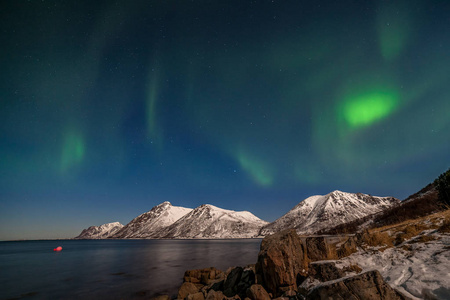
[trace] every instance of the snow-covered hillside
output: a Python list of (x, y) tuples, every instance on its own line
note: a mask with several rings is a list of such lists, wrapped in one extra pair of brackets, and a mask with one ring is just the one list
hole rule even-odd
[(345, 193), (337, 190), (323, 196), (319, 195), (310, 197), (302, 201), (287, 213), (278, 219), (262, 228), (259, 234), (264, 235), (272, 234), (279, 231), (290, 228), (295, 228), (299, 234), (309, 234), (314, 233), (322, 229), (331, 227), (352, 221), (380, 211), (388, 208), (399, 203), (398, 199), (391, 197), (377, 197), (359, 193)]
[[(336, 261), (336, 266), (343, 268), (352, 265), (358, 265), (364, 271), (376, 269), (380, 272), (386, 282), (396, 289), (412, 299), (450, 299), (450, 209), (430, 215), (371, 230), (373, 236), (384, 236), (379, 245), (375, 246), (362, 245), (356, 253)], [(393, 243), (393, 246), (389, 246), (389, 242)]]
[(109, 223), (98, 226), (91, 226), (88, 228), (83, 230), (80, 235), (75, 238), (77, 239), (103, 239), (107, 238), (111, 236), (119, 230), (125, 226), (118, 222), (111, 222), (113, 223)]
[(171, 205), (171, 203), (166, 201), (154, 207), (149, 211), (140, 215), (131, 221), (115, 234), (111, 237), (116, 238), (153, 238), (157, 237), (159, 231), (171, 225), (188, 213), (193, 209), (181, 207)]
[(249, 238), (257, 236), (259, 231), (262, 226), (268, 223), (260, 219), (248, 211), (243, 211), (237, 212), (216, 207), (207, 203), (198, 207), (186, 215), (170, 226), (158, 233), (158, 237), (163, 238)]

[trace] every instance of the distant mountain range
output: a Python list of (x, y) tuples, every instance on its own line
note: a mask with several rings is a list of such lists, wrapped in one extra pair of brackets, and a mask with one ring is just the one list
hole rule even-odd
[(193, 209), (173, 206), (167, 201), (154, 207), (149, 211), (140, 215), (124, 226), (117, 222), (96, 226), (91, 226), (75, 238), (82, 239), (95, 239), (116, 238), (120, 239), (135, 238), (147, 238), (192, 239), (196, 238), (209, 239), (247, 238), (260, 237), (290, 228), (295, 228), (299, 234), (310, 234), (326, 228), (352, 221), (387, 209), (401, 203), (398, 199), (391, 197), (376, 197), (359, 193), (354, 194), (338, 191), (334, 191), (326, 195), (312, 196), (302, 201), (283, 216), (271, 223), (265, 222), (246, 210), (240, 212), (219, 208), (213, 205), (205, 204)]

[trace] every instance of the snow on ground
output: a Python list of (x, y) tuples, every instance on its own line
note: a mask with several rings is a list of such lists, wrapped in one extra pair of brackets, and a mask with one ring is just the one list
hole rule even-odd
[(397, 247), (389, 248), (383, 251), (369, 250), (362, 250), (338, 261), (336, 265), (341, 268), (352, 264), (357, 264), (365, 271), (376, 269), (380, 272), (385, 280), (394, 288), (413, 299), (450, 299), (450, 235), (434, 233), (430, 234), (437, 239), (424, 243), (413, 242), (417, 237), (403, 243)]

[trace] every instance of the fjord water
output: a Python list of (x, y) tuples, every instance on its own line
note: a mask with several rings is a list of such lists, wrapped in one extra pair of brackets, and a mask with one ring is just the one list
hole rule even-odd
[[(241, 239), (239, 240), (76, 240), (0, 242), (0, 299), (15, 299), (19, 298), (30, 299), (143, 299), (153, 295), (162, 294), (176, 295), (177, 289), (181, 285), (184, 271), (190, 269), (214, 267), (224, 270), (232, 266), (244, 266), (256, 262), (261, 239)], [(60, 253), (52, 250), (61, 245), (63, 249)]]

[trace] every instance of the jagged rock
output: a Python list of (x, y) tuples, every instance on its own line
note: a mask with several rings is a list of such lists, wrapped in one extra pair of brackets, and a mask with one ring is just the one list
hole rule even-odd
[(189, 294), (186, 299), (189, 300), (205, 300), (205, 298), (202, 292), (198, 292), (194, 294)]
[(258, 284), (254, 284), (249, 288), (247, 289), (246, 294), (251, 300), (269, 300), (271, 299), (269, 295), (266, 290), (262, 286)]
[(191, 282), (184, 282), (179, 289), (177, 298), (180, 299), (185, 299), (188, 295), (198, 293), (199, 291), (199, 289), (197, 285)]
[(308, 237), (305, 242), (306, 244), (307, 254), (308, 258), (312, 261), (327, 260), (338, 259), (337, 255), (336, 246), (327, 242), (326, 238), (322, 236), (316, 237)]
[(358, 248), (357, 242), (356, 242), (354, 237), (349, 237), (337, 250), (337, 255), (339, 259), (350, 255), (356, 252), (357, 252), (357, 246)]
[(297, 294), (294, 290), (287, 290), (287, 291), (283, 293), (282, 297), (293, 298), (294, 298), (298, 295)]
[(228, 275), (226, 280), (224, 284), (224, 293), (227, 297), (231, 297), (237, 294), (238, 292), (238, 284), (240, 281), (243, 274), (243, 268), (241, 267), (237, 267), (233, 269), (232, 269), (230, 273)]
[(311, 277), (320, 281), (323, 282), (334, 280), (338, 279), (344, 276), (342, 270), (338, 269), (335, 264), (334, 262), (315, 262), (310, 264), (309, 273)]
[(261, 277), (263, 286), (271, 293), (277, 296), (281, 295), (279, 287), (291, 287), (295, 290), (298, 284), (298, 279), (306, 275), (306, 271), (308, 266), (308, 259), (306, 256), (305, 247), (294, 229), (283, 231), (267, 237), (262, 241), (256, 267), (257, 274)]
[(236, 295), (232, 297), (227, 297), (222, 293), (224, 292), (218, 291), (210, 290), (207, 295), (206, 300), (238, 300), (242, 299), (240, 297)]
[(220, 280), (222, 281), (219, 281), (215, 283), (214, 283), (210, 286), (210, 290), (211, 289), (215, 291), (223, 291), (224, 288), (224, 284), (225, 280)]
[(206, 285), (216, 282), (220, 280), (223, 280), (225, 276), (223, 271), (217, 269), (213, 267), (209, 268), (201, 269), (190, 270), (186, 271), (184, 275), (184, 282), (200, 283)]
[(405, 300), (409, 299), (392, 288), (384, 281), (380, 273), (376, 271), (370, 271), (351, 277), (336, 281), (333, 281), (328, 284), (327, 283), (321, 284), (312, 289), (307, 295), (307, 299), (315, 300), (316, 299), (341, 299), (356, 300), (360, 299), (381, 300)]
[(255, 285), (255, 274), (253, 270), (245, 270), (242, 274), (241, 278), (238, 284), (237, 285), (237, 294), (242, 298), (244, 298), (246, 294), (247, 289), (253, 285), (254, 283)]
[(224, 300), (228, 298), (222, 293), (224, 292), (211, 290), (207, 293), (206, 300)]

